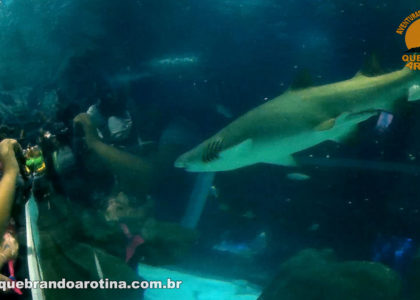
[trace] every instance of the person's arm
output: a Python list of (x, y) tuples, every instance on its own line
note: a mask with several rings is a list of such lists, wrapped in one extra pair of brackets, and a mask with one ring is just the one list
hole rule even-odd
[(120, 178), (122, 184), (131, 189), (142, 190), (142, 192), (147, 193), (155, 174), (155, 170), (151, 162), (103, 143), (99, 138), (96, 130), (87, 114), (84, 113), (77, 115), (73, 122), (82, 126), (85, 136), (86, 145), (109, 170)]
[(16, 181), (19, 171), (19, 167), (15, 155), (15, 149), (20, 147), (16, 140), (8, 139), (4, 139), (0, 144), (0, 161), (2, 165), (3, 175), (0, 181), (0, 236), (4, 236), (3, 235), (8, 224), (13, 203), (14, 199), (16, 185)]
[[(3, 237), (3, 241), (0, 248), (0, 266), (2, 266), (6, 263), (11, 260), (15, 260), (17, 258), (19, 249), (19, 245), (16, 239), (13, 235), (9, 233), (5, 233)], [(0, 280), (1, 282), (1, 277)]]

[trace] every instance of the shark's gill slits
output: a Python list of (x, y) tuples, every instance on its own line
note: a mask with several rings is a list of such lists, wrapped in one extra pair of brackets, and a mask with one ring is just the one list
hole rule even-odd
[(203, 152), (202, 158), (203, 162), (210, 162), (218, 158), (219, 156), (220, 151), (222, 150), (223, 140), (224, 139), (216, 139), (218, 140), (211, 141), (207, 146)]

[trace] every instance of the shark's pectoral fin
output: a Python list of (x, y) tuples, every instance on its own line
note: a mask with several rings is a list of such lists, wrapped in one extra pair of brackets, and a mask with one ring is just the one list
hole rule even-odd
[(220, 153), (220, 157), (224, 158), (225, 159), (234, 159), (242, 156), (249, 152), (252, 146), (252, 139), (247, 139), (242, 142), (226, 149), (224, 150)]
[(333, 118), (325, 121), (316, 126), (315, 129), (317, 131), (323, 131), (328, 130), (334, 127), (336, 119), (334, 118)]
[(296, 167), (297, 165), (296, 160), (290, 155), (286, 155), (288, 156), (279, 157), (278, 160), (272, 161), (269, 163), (273, 164), (288, 167)]
[(286, 155), (288, 156), (281, 156), (274, 160), (266, 161), (264, 162), (267, 163), (273, 164), (277, 165), (293, 167), (297, 166), (297, 163), (295, 159), (290, 155)]
[[(321, 134), (326, 134), (326, 139), (331, 140), (338, 142), (342, 142), (344, 140), (356, 130), (358, 124), (372, 117), (373, 116), (378, 115), (379, 111), (365, 111), (363, 112), (355, 113), (347, 112), (343, 113), (335, 119), (334, 118), (333, 127), (320, 133)], [(328, 120), (326, 121), (333, 122)]]

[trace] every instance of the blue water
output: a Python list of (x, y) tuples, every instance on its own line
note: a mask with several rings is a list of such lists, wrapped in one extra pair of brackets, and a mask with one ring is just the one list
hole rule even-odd
[[(40, 143), (40, 128), (58, 138), (51, 148), (66, 145), (75, 152), (67, 170), (56, 170), (59, 151), (51, 150), (51, 161), (47, 161), (47, 183), (40, 188), (39, 204), (40, 234), (40, 249), (57, 249), (41, 258), (42, 269), (54, 266), (45, 276), (67, 276), (84, 280), (94, 280), (90, 256), (82, 257), (80, 249), (92, 249), (116, 258), (115, 262), (105, 255), (99, 258), (104, 267), (111, 260), (117, 278), (131, 278), (137, 274), (146, 280), (176, 276), (186, 279), (182, 290), (174, 294), (167, 291), (149, 290), (144, 295), (145, 299), (255, 299), (264, 291), (269, 291), (263, 299), (307, 300), (330, 299), (420, 299), (417, 283), (420, 275), (418, 248), (420, 238), (419, 131), (420, 103), (404, 103), (394, 112), (385, 112), (360, 124), (356, 136), (346, 144), (327, 142), (298, 153), (302, 165), (298, 170), (280, 166), (261, 164), (231, 171), (196, 175), (173, 167), (175, 158), (253, 108), (287, 91), (299, 74), (310, 74), (312, 85), (320, 85), (352, 78), (373, 54), (377, 57), (384, 72), (395, 71), (403, 66), (401, 56), (406, 49), (403, 37), (394, 32), (402, 20), (420, 8), (419, 1), (409, 0), (402, 3), (374, 0), (202, 0), (198, 1), (142, 0), (2, 0), (0, 6), (0, 125), (10, 126), (2, 136), (17, 138), (23, 148)], [(106, 134), (101, 136), (103, 143), (148, 162), (156, 173), (136, 173), (137, 164), (130, 160), (126, 171), (113, 169), (113, 163), (93, 154), (71, 120), (110, 93), (119, 100), (107, 112), (118, 114), (127, 109), (132, 120), (132, 145), (124, 145)], [(137, 234), (145, 242), (135, 247), (133, 257), (127, 264), (127, 251)], [(126, 192), (119, 176), (127, 175), (137, 190)], [(110, 298), (132, 299), (122, 293), (114, 292)], [(313, 288), (312, 297), (298, 292)], [(68, 299), (72, 293), (47, 299)], [(352, 298), (332, 298), (337, 294), (345, 294)], [(376, 283), (377, 290), (369, 287), (369, 279)], [(60, 195), (60, 205), (55, 205), (55, 194)], [(67, 249), (69, 241), (73, 241), (74, 251)], [(122, 229), (125, 224), (131, 230), (128, 235)], [(339, 284), (332, 278), (344, 278)], [(373, 267), (363, 262), (375, 262)]]

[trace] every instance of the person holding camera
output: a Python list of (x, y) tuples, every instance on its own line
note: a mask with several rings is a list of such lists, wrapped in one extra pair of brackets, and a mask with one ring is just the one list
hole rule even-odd
[[(19, 165), (17, 161), (15, 153), (22, 151), (17, 141), (13, 139), (4, 139), (0, 144), (0, 158), (1, 170), (3, 174), (0, 180), (0, 237), (2, 237), (2, 241), (0, 247), (0, 267), (8, 261), (16, 259), (19, 247), (17, 242), (11, 233), (7, 232), (7, 228), (9, 224), (11, 212), (14, 200), (17, 179), (19, 172)], [(10, 280), (5, 276), (0, 274), (0, 280)]]
[(0, 159), (1, 169), (3, 174), (0, 181), (0, 236), (2, 236), (5, 232), (9, 222), (12, 207), (14, 199), (17, 179), (19, 172), (19, 165), (15, 155), (16, 151), (22, 151), (17, 141), (13, 139), (5, 139), (0, 142)]

